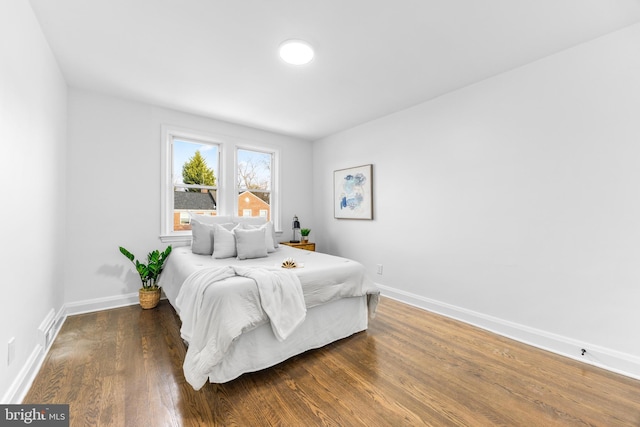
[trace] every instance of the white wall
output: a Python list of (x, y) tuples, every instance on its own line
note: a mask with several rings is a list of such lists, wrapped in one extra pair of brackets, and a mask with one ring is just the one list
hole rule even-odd
[[(471, 314), (471, 320), (490, 319), (507, 328), (516, 325), (515, 337), (545, 346), (544, 339), (527, 337), (526, 331), (604, 352), (634, 362), (632, 369), (640, 368), (640, 342), (636, 332), (640, 319), (640, 48), (639, 24), (425, 103), (315, 142), (314, 147), (314, 206), (317, 210), (315, 238), (327, 251), (360, 260), (387, 292), (422, 306), (440, 308), (453, 314)], [(369, 163), (374, 164), (374, 222), (333, 219), (332, 170)], [(383, 276), (375, 275), (375, 264), (384, 264)], [(568, 347), (560, 350), (577, 356), (578, 349)], [(590, 362), (607, 365), (598, 355)]]
[(69, 113), (68, 197), (67, 210), (69, 218), (65, 248), (70, 253), (65, 264), (65, 300), (67, 304), (84, 306), (96, 299), (117, 299), (136, 291), (141, 285), (132, 265), (117, 251), (120, 244), (143, 258), (149, 251), (166, 247), (159, 239), (160, 223), (161, 125), (168, 125), (228, 136), (279, 149), (281, 154), (281, 203), (283, 230), (282, 240), (289, 240), (291, 231), (288, 227), (294, 214), (298, 214), (306, 224), (313, 221), (312, 199), (309, 191), (312, 185), (310, 170), (312, 148), (309, 142), (254, 129), (76, 89), (69, 89)]
[[(57, 312), (63, 307), (63, 261), (65, 180), (66, 84), (27, 0), (0, 1), (0, 134), (2, 138), (2, 154), (0, 158), (0, 174), (2, 206), (0, 213), (2, 292), (0, 318), (0, 403), (10, 402), (16, 393), (15, 386), (28, 372), (28, 360), (34, 360), (41, 352), (37, 328), (51, 310)], [(15, 359), (11, 365), (7, 365), (8, 340), (15, 337)]]

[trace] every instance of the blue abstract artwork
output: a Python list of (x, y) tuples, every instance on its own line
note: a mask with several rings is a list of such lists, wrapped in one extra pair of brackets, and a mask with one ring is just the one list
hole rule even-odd
[(334, 171), (334, 191), (335, 195), (334, 204), (334, 215), (336, 218), (357, 219), (372, 219), (372, 165), (366, 165), (357, 167)]

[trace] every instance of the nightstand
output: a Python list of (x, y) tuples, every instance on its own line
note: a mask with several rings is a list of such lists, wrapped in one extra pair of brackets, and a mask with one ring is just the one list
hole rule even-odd
[(307, 242), (294, 243), (288, 242), (280, 242), (280, 244), (289, 246), (310, 251), (315, 251), (315, 243)]

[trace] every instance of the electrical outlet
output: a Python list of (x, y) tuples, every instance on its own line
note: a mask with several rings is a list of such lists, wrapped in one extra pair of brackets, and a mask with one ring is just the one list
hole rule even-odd
[(15, 337), (12, 337), (8, 342), (7, 347), (8, 351), (7, 352), (7, 366), (11, 365), (15, 357)]
[(383, 265), (381, 264), (377, 264), (377, 269), (376, 271), (378, 275), (382, 275), (383, 273)]

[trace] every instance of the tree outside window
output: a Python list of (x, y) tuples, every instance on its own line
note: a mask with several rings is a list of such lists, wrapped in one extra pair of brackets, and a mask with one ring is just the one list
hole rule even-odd
[(218, 154), (219, 150), (217, 145), (179, 139), (173, 139), (173, 178), (174, 212), (173, 231), (191, 230), (191, 224), (184, 219), (190, 213), (195, 213), (203, 215), (217, 215), (218, 210), (216, 169), (218, 168)]

